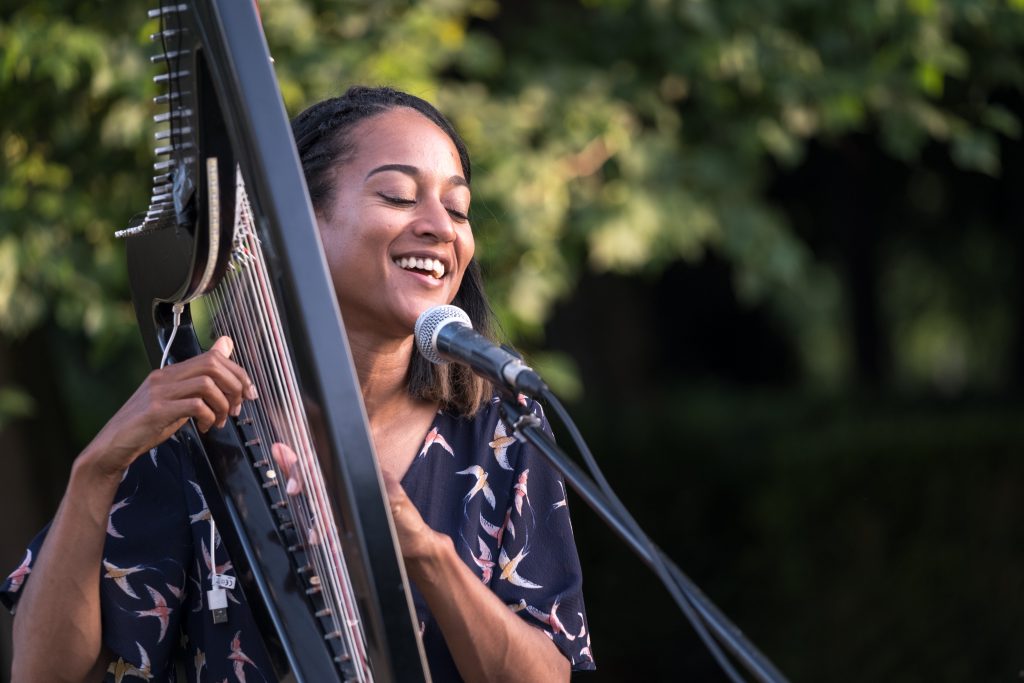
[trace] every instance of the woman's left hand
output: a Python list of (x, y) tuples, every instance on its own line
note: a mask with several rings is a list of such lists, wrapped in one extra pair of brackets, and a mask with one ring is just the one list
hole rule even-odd
[(384, 474), (384, 480), (392, 516), (404, 560), (408, 562), (428, 559), (436, 553), (439, 534), (429, 527), (423, 519), (419, 511), (408, 497), (400, 482)]
[[(392, 518), (403, 557), (406, 562), (429, 559), (436, 552), (440, 535), (428, 526), (398, 480), (384, 473), (384, 481)], [(284, 475), (286, 493), (293, 496), (301, 493), (304, 485), (299, 471), (296, 465), (298, 459), (293, 449), (282, 443), (274, 443), (271, 449), (272, 456)]]

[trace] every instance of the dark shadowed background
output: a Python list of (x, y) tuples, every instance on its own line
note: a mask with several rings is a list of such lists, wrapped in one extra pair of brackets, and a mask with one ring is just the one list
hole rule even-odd
[[(647, 531), (793, 681), (1007, 681), (1024, 672), (1023, 507), (1024, 388), (1024, 0), (765, 0), (393, 1), (262, 0), (264, 25), (289, 112), (357, 83), (390, 83), (437, 102), (464, 135), (474, 160), (473, 220), (488, 287), (507, 337), (521, 347), (568, 403), (614, 486)], [(0, 568), (15, 568), (29, 539), (56, 509), (73, 458), (141, 380), (147, 369), (128, 299), (123, 248), (111, 235), (147, 204), (152, 131), (152, 23), (137, 3), (39, 0), (0, 8), (0, 455)], [(578, 499), (573, 508), (598, 671), (580, 680), (721, 680), (721, 675), (663, 589)], [(0, 616), (0, 678), (9, 675), (9, 617)]]

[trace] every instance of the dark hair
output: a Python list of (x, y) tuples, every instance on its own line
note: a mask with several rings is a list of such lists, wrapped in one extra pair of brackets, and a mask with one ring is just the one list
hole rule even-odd
[[(292, 120), (292, 129), (314, 209), (321, 216), (327, 211), (334, 196), (333, 169), (349, 160), (354, 152), (356, 143), (351, 134), (358, 123), (399, 107), (407, 107), (420, 113), (436, 125), (450, 137), (459, 155), (466, 181), (471, 181), (470, 160), (464, 143), (448, 120), (432, 105), (421, 98), (387, 87), (353, 86), (341, 96), (324, 100), (306, 109)], [(407, 377), (408, 392), (414, 397), (440, 403), (443, 410), (459, 415), (472, 416), (490, 397), (493, 387), (460, 364), (436, 365), (425, 359), (414, 346)], [(488, 337), (492, 337), (493, 315), (484, 292), (479, 266), (474, 258), (468, 266), (459, 289), (452, 303), (466, 311), (477, 331)]]

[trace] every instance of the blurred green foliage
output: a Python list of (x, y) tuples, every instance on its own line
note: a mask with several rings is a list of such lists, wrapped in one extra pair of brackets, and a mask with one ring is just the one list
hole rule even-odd
[[(850, 360), (842, 338), (841, 291), (834, 268), (820, 261), (767, 197), (764, 186), (774, 169), (799, 167), (809, 146), (865, 131), (879, 137), (888, 155), (911, 164), (936, 142), (960, 168), (995, 176), (1001, 172), (999, 139), (1020, 137), (1021, 118), (991, 97), (1001, 89), (1021, 90), (1024, 72), (1018, 53), (1024, 40), (1024, 7), (1004, 0), (861, 0), (837, 5), (796, 0), (764, 2), (686, 0), (606, 1), (501, 4), (487, 0), (347, 2), (263, 0), (261, 11), (287, 106), (293, 112), (354, 82), (391, 83), (439, 103), (466, 138), (477, 166), (473, 214), (492, 297), (512, 339), (536, 342), (554, 303), (569, 294), (583, 270), (652, 273), (679, 259), (695, 261), (712, 249), (733, 264), (736, 291), (747, 301), (772, 300), (799, 345), (809, 378), (841, 378)], [(48, 1), (6, 10), (0, 16), (0, 97), (5, 103), (0, 145), (0, 335), (20, 337), (48, 322), (88, 340), (94, 363), (107, 363), (133, 333), (121, 248), (109, 235), (145, 206), (153, 91), (147, 36), (155, 26), (135, 4)], [(937, 305), (910, 317), (899, 349), (910, 377), (927, 375), (951, 337), (962, 339), (948, 311)], [(553, 358), (556, 374), (568, 365)]]

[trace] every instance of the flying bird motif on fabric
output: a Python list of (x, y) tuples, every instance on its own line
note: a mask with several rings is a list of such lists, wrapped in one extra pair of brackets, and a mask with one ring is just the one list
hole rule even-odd
[(160, 632), (157, 643), (161, 643), (164, 638), (169, 624), (169, 617), (173, 609), (167, 605), (166, 600), (160, 592), (147, 585), (145, 587), (154, 603), (153, 608), (146, 610), (136, 610), (135, 615), (142, 617), (154, 617), (158, 619), (160, 624)]
[(483, 515), (482, 511), (479, 518), (481, 526), (488, 535), (498, 540), (498, 544), (500, 545), (500, 536), (502, 528), (489, 522)]
[[(578, 637), (582, 637), (586, 630), (584, 625), (578, 635), (571, 634), (557, 616), (557, 611), (560, 603), (557, 598), (552, 605), (550, 613), (544, 613), (540, 609), (527, 605), (526, 609), (529, 614), (539, 621), (550, 626), (554, 634), (562, 633), (567, 640), (571, 642)], [(581, 620), (582, 622), (582, 615), (580, 615)]]
[(483, 584), (488, 586), (492, 577), (494, 564), (493, 557), (490, 549), (482, 538), (478, 537), (480, 555), (476, 557), (471, 548), (470, 553), (476, 565), (480, 568), (482, 573), (481, 578)]
[(19, 591), (27, 577), (31, 572), (32, 552), (30, 548), (26, 552), (26, 556), (22, 562), (7, 578), (11, 585), (10, 592), (15, 593)]
[(184, 586), (180, 587), (174, 585), (169, 583), (164, 583), (170, 593), (174, 596), (174, 598), (180, 601), (184, 594)]
[(493, 493), (487, 482), (487, 473), (480, 465), (474, 465), (466, 469), (456, 473), (462, 475), (471, 475), (476, 477), (476, 482), (464, 498), (464, 502), (467, 503), (479, 492), (483, 492), (484, 496), (493, 509), (496, 504), (495, 498)]
[(228, 656), (228, 659), (233, 661), (233, 667), (236, 678), (241, 683), (246, 683), (244, 667), (247, 663), (255, 668), (256, 664), (242, 651), (240, 637), (242, 631), (237, 631), (231, 643), (231, 652)]
[(590, 634), (587, 632), (586, 639), (586, 646), (581, 649), (579, 654), (583, 657), (588, 658), (592, 663), (594, 660), (590, 647), (591, 641)]
[(503, 536), (506, 531), (508, 532), (510, 536), (514, 539), (516, 538), (516, 533), (515, 526), (511, 518), (512, 507), (511, 506), (507, 509), (504, 521), (498, 535), (497, 540), (499, 546), (501, 545)]
[(501, 550), (498, 563), (501, 570), (500, 578), (520, 587), (532, 589), (538, 589), (543, 587), (524, 578), (518, 575), (517, 570), (518, 566), (528, 554), (525, 547), (514, 557), (510, 560), (504, 549)]
[(107, 669), (107, 672), (113, 674), (115, 683), (121, 683), (126, 676), (130, 676), (140, 678), (146, 680), (152, 680), (151, 664), (148, 654), (141, 644), (136, 643), (140, 656), (140, 665), (137, 667), (131, 663), (121, 658), (111, 662)]
[(509, 506), (502, 524), (500, 527), (491, 523), (480, 513), (480, 524), (484, 531), (490, 536), (496, 538), (496, 544), (499, 548), (502, 543), (502, 539), (506, 529), (514, 540), (516, 535), (514, 525), (511, 520), (511, 508)]
[(529, 505), (529, 501), (527, 484), (529, 469), (525, 469), (520, 475), (517, 482), (514, 486), (515, 498), (514, 504), (517, 512), (521, 517), (522, 514), (522, 505), (524, 498)]
[(206, 664), (206, 658), (205, 654), (202, 650), (197, 648), (193, 661), (196, 674), (196, 683), (202, 683), (202, 677), (201, 673)]
[(563, 507), (567, 507), (567, 498), (565, 488), (563, 482), (558, 479), (557, 483), (562, 493), (562, 499), (553, 504), (552, 509), (553, 510)]
[(425, 457), (428, 451), (433, 445), (437, 445), (454, 457), (454, 452), (452, 448), (445, 439), (438, 431), (434, 426), (426, 436), (421, 450), (418, 457)]
[(125, 593), (129, 596), (135, 599), (140, 599), (128, 582), (128, 576), (135, 573), (145, 570), (149, 568), (141, 564), (126, 568), (119, 568), (105, 559), (103, 559), (103, 565), (106, 571), (103, 577), (113, 579), (116, 585)]
[(513, 540), (516, 536), (515, 527), (511, 519), (511, 514), (512, 508), (508, 507), (504, 519), (500, 527), (489, 522), (481, 512), (480, 519), (480, 524), (484, 531), (490, 536), (496, 538), (496, 545), (500, 547), (502, 543), (503, 536), (507, 529)]
[(498, 464), (502, 469), (509, 470), (513, 469), (509, 464), (507, 458), (507, 451), (508, 447), (516, 442), (515, 437), (508, 435), (504, 421), (499, 420), (497, 421), (492, 441), (488, 444), (493, 450), (494, 456)]
[(195, 491), (201, 502), (202, 509), (198, 512), (190, 515), (190, 522), (192, 524), (203, 521), (207, 521), (211, 519), (211, 515), (205, 497), (201, 488), (197, 482), (189, 480), (188, 482)]
[(113, 523), (113, 517), (115, 513), (129, 505), (136, 494), (134, 493), (120, 501), (116, 502), (112, 505), (108, 515), (107, 534), (112, 537), (120, 539), (124, 538), (122, 534), (116, 529)]

